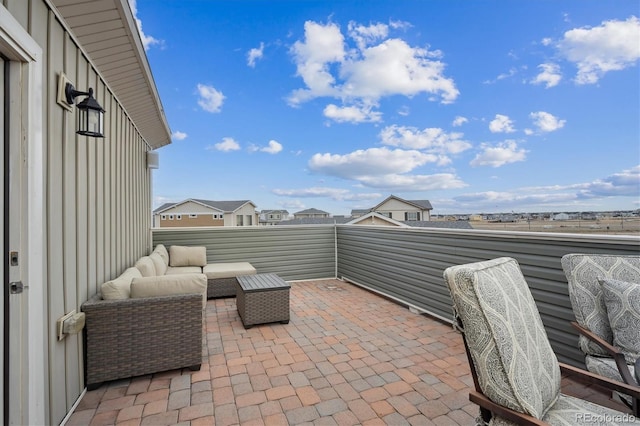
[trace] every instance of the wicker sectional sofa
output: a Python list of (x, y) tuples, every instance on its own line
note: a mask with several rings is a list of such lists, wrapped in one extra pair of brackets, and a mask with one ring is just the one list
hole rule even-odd
[[(107, 381), (181, 368), (199, 369), (202, 361), (204, 311), (208, 297), (235, 296), (235, 274), (255, 274), (255, 269), (249, 264), (206, 264), (206, 248), (202, 247), (171, 246), (168, 251), (163, 245), (158, 245), (150, 255), (141, 257), (133, 266), (127, 269), (118, 277), (102, 284), (99, 292), (83, 304), (81, 309), (85, 314), (85, 382), (88, 389), (94, 389)], [(233, 286), (233, 291), (228, 291), (229, 283)]]

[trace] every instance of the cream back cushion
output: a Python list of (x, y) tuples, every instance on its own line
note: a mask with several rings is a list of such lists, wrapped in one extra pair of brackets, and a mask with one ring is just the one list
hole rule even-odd
[(156, 272), (155, 267), (153, 262), (149, 256), (143, 256), (136, 262), (135, 266), (141, 273), (143, 277), (152, 277), (157, 275)]
[(130, 267), (123, 272), (120, 276), (115, 279), (109, 281), (102, 284), (101, 289), (102, 298), (105, 300), (121, 300), (130, 298), (130, 289), (131, 283), (134, 278), (141, 278), (142, 276), (139, 270), (134, 267)]
[(201, 267), (206, 266), (207, 262), (206, 255), (206, 247), (193, 247), (172, 245), (169, 250), (170, 256), (170, 261), (169, 266), (175, 267), (180, 266), (199, 266)]
[(169, 263), (169, 254), (166, 248), (163, 244), (158, 244), (155, 248), (153, 252), (154, 253), (158, 253), (162, 258), (165, 264), (168, 265)]
[(207, 277), (202, 274), (185, 274), (183, 275), (170, 275), (154, 277), (146, 277), (134, 278), (131, 283), (131, 298), (139, 298), (198, 293), (202, 295), (203, 303), (203, 308), (206, 308)]
[(168, 266), (167, 265), (164, 261), (159, 253), (155, 252), (154, 252), (148, 257), (152, 260), (155, 269), (156, 275), (160, 276), (165, 274)]

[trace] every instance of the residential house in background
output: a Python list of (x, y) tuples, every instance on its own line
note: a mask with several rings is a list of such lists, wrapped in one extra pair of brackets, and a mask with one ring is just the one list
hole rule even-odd
[(330, 213), (320, 210), (313, 208), (308, 209), (304, 210), (294, 213), (294, 219), (320, 218), (329, 218), (331, 217)]
[(352, 209), (351, 212), (351, 218), (357, 218), (366, 215), (371, 212), (371, 209)]
[(297, 218), (291, 219), (277, 223), (277, 225), (326, 225), (345, 224), (353, 220), (349, 217), (343, 216), (329, 216), (327, 217), (307, 217)]
[(204, 227), (233, 226), (258, 226), (258, 215), (256, 211), (256, 205), (249, 200), (229, 201), (219, 201), (196, 199), (189, 199), (176, 203), (166, 203), (153, 211), (154, 221), (154, 227)]
[[(5, 288), (0, 297), (0, 315), (3, 319), (0, 412), (3, 424), (35, 425), (61, 424), (85, 389), (82, 333), (62, 333), (59, 339), (57, 322), (72, 312), (80, 312), (82, 304), (98, 292), (99, 285), (121, 274), (125, 268), (151, 249), (152, 169), (158, 166), (154, 149), (171, 144), (171, 134), (133, 14), (127, 0), (3, 0), (0, 4), (0, 86), (0, 132), (5, 147), (1, 156), (0, 237), (4, 242), (0, 272)], [(103, 118), (91, 122), (97, 126), (90, 129), (79, 129), (78, 108), (92, 90), (95, 101), (105, 110)], [(84, 94), (69, 102), (64, 94), (68, 83)]]
[(405, 224), (375, 212), (371, 212), (366, 214), (352, 219), (346, 224), (355, 225), (371, 225), (382, 226), (403, 227), (409, 227)]
[(434, 209), (428, 200), (405, 200), (399, 197), (391, 195), (389, 197), (371, 209), (372, 212), (376, 212), (384, 216), (386, 216), (397, 221), (430, 221), (430, 211)]
[(259, 224), (267, 226), (270, 225), (274, 225), (280, 222), (289, 218), (289, 212), (286, 210), (261, 210), (259, 218)]

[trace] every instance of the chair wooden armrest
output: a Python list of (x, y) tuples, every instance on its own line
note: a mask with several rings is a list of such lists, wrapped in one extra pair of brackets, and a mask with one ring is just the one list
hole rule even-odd
[(599, 375), (564, 363), (559, 363), (562, 372), (569, 375), (579, 376), (579, 378), (588, 383), (594, 384), (626, 394), (636, 399), (640, 398), (640, 386), (631, 384), (628, 384)]
[(624, 355), (619, 348), (612, 345), (591, 331), (585, 328), (576, 322), (571, 322), (571, 324), (580, 334), (597, 344), (610, 354), (613, 359), (624, 382), (629, 385), (636, 385), (636, 384), (626, 363)]
[(484, 395), (476, 391), (472, 390), (469, 393), (469, 400), (474, 403), (496, 415), (515, 422), (520, 425), (534, 425), (538, 426), (543, 425), (547, 425), (549, 424), (532, 416), (512, 410), (501, 405), (496, 404)]

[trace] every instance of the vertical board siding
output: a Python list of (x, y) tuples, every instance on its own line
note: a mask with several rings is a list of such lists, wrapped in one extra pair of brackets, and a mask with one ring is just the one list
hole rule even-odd
[[(57, 341), (56, 319), (73, 310), (80, 311), (81, 304), (98, 291), (100, 283), (119, 274), (152, 246), (149, 230), (151, 210), (150, 175), (145, 162), (148, 146), (107, 85), (44, 0), (3, 0), (2, 4), (9, 10), (43, 49), (43, 124), (45, 163), (45, 192), (46, 244), (44, 248), (46, 259), (45, 286), (47, 290), (47, 311), (48, 383), (47, 390), (48, 424), (59, 424), (84, 389), (83, 342), (80, 334)], [(105, 139), (97, 139), (75, 135), (76, 110), (68, 112), (56, 104), (59, 72), (64, 72), (79, 90), (94, 89), (96, 99), (108, 111), (105, 115)]]
[(443, 279), (443, 272), (448, 266), (486, 260), (503, 256), (513, 257), (518, 261), (538, 306), (551, 343), (560, 361), (583, 366), (583, 354), (579, 351), (577, 336), (568, 323), (574, 319), (569, 299), (566, 278), (561, 265), (561, 257), (568, 253), (606, 253), (624, 255), (640, 253), (640, 241), (634, 237), (583, 238), (558, 234), (542, 234), (424, 229), (399, 229), (368, 227), (338, 226), (338, 277), (344, 278), (384, 294), (449, 322), (453, 322), (450, 295)]
[(205, 246), (207, 250), (207, 259), (208, 263), (223, 262), (249, 262), (257, 269), (258, 273), (276, 273), (286, 280), (302, 280), (335, 277), (335, 228), (331, 226), (311, 226), (307, 227), (289, 226), (277, 227), (234, 227), (153, 229), (153, 245), (164, 244), (168, 250), (171, 245)]

